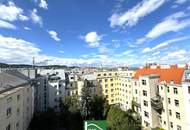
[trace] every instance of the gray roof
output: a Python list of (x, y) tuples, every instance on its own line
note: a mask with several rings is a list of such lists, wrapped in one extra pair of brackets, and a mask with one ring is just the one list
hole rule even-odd
[(24, 84), (29, 83), (30, 78), (29, 80), (29, 78), (18, 71), (16, 70), (8, 70), (10, 71), (5, 71), (1, 73), (0, 74), (0, 93), (10, 89), (18, 86)]

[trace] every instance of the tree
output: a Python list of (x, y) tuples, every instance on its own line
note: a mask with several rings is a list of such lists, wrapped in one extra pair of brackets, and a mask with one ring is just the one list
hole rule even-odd
[(109, 111), (107, 116), (107, 120), (109, 125), (109, 128), (107, 129), (114, 130), (139, 130), (141, 129), (140, 124), (139, 122), (135, 121), (135, 118), (134, 120), (132, 110), (126, 112), (117, 107), (113, 106), (112, 105)]
[(118, 108), (113, 106), (112, 105), (108, 113), (107, 120), (109, 125), (109, 129), (112, 130), (127, 130), (128, 128), (128, 120), (127, 120), (125, 112)]
[(104, 107), (108, 107), (106, 105), (106, 99), (102, 96), (97, 95), (93, 95), (91, 98), (90, 103), (90, 117), (91, 119), (100, 120), (104, 119), (106, 114), (105, 113), (105, 109), (108, 109)]
[(89, 119), (91, 113), (90, 112), (90, 103), (91, 97), (89, 88), (88, 84), (88, 80), (85, 80), (84, 83), (84, 85), (81, 91), (81, 103), (80, 101), (81, 107), (81, 114), (84, 119)]
[(66, 97), (64, 101), (60, 103), (60, 125), (66, 129), (71, 130), (82, 130), (83, 128), (83, 121), (80, 113), (79, 104), (77, 96), (72, 96), (70, 97)]

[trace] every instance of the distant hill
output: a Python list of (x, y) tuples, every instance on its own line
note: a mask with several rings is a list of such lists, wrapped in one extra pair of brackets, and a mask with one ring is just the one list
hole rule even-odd
[(0, 63), (0, 68), (7, 68), (8, 66), (8, 64), (2, 63)]
[[(9, 68), (7, 67), (14, 68), (32, 68), (33, 66), (34, 65), (22, 64), (10, 64), (0, 63), (0, 68)], [(49, 69), (50, 68), (61, 69), (61, 68), (65, 69), (68, 68), (72, 69), (75, 68), (81, 68), (77, 66), (73, 66), (69, 67), (65, 65), (44, 65), (42, 66), (34, 66), (36, 67)]]

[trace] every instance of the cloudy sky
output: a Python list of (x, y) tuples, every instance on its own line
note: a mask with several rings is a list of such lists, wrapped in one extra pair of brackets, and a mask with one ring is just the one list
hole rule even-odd
[(17, 63), (32, 64), (32, 58), (35, 57), (36, 63), (42, 65), (54, 64), (87, 66), (100, 66), (101, 64), (104, 66), (116, 66), (123, 65), (136, 66), (145, 64), (147, 62), (156, 62), (162, 64), (184, 63), (190, 61), (190, 0), (0, 0), (0, 62), (7, 63)]

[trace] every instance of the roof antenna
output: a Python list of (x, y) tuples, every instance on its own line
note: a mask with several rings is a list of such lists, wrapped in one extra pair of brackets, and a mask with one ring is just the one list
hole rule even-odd
[(35, 57), (33, 57), (33, 69), (35, 65)]

